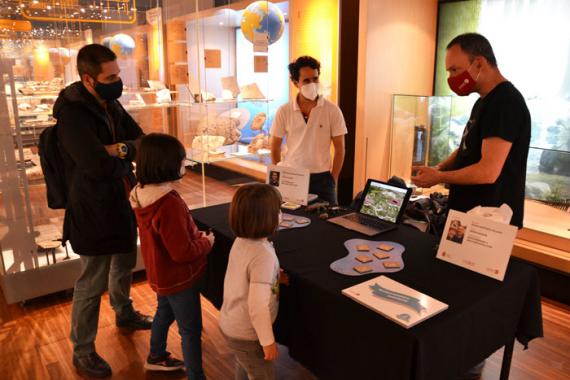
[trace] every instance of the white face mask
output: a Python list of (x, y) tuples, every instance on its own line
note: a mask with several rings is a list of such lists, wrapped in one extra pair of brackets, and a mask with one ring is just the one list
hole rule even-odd
[(311, 100), (315, 100), (317, 97), (319, 93), (319, 84), (317, 83), (310, 83), (302, 86), (301, 85), (300, 91), (303, 96), (307, 99)]

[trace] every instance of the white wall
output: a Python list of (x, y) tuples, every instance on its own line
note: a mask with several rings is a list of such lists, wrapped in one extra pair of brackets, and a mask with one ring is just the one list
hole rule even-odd
[[(235, 39), (235, 30), (233, 26), (226, 27), (220, 26), (204, 25), (202, 19), (194, 22), (188, 22), (187, 27), (188, 57), (191, 79), (199, 81), (201, 90), (214, 94), (218, 98), (222, 98), (222, 93), (221, 78), (223, 77), (235, 75), (235, 69), (236, 65), (235, 56), (236, 56), (235, 49), (236, 44)], [(214, 49), (221, 50), (221, 68), (205, 68), (204, 59), (204, 49)]]
[(389, 177), (388, 169), (390, 146), (390, 127), (392, 100), (392, 94), (431, 95), (433, 90), (437, 13), (437, 0), (361, 0), (359, 35), (358, 91), (355, 160), (354, 193), (361, 191), (367, 178), (385, 180)]

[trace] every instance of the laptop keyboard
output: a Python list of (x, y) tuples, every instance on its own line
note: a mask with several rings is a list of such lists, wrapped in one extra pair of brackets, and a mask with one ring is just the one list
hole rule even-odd
[(382, 230), (388, 228), (392, 227), (392, 225), (384, 222), (377, 219), (371, 218), (355, 213), (344, 216), (343, 218), (345, 218), (348, 220), (378, 229)]

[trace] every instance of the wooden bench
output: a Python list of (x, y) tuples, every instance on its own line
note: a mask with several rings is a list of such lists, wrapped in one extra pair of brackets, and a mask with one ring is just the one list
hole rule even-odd
[(525, 201), (525, 215), (524, 228), (519, 231), (513, 250), (513, 256), (549, 269), (568, 274), (570, 274), (570, 213), (552, 207), (535, 201)]

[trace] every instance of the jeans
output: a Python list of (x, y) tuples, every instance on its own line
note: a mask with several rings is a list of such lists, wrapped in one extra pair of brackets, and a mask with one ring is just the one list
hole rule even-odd
[(328, 201), (332, 205), (336, 205), (337, 203), (336, 185), (332, 176), (331, 172), (324, 172), (322, 173), (315, 173), (310, 175), (309, 193), (316, 194), (321, 200)]
[(273, 362), (264, 360), (264, 354), (263, 349), (258, 341), (248, 341), (235, 339), (225, 336), (227, 342), (229, 347), (233, 352), (235, 357), (235, 380), (271, 380), (275, 379)]
[(200, 296), (197, 284), (195, 286), (172, 295), (163, 296), (157, 295), (158, 303), (157, 310), (153, 320), (151, 332), (150, 347), (150, 355), (153, 357), (163, 357), (169, 354), (166, 351), (168, 331), (172, 323), (176, 320), (181, 338), (182, 342), (182, 349), (184, 362), (187, 372), (188, 379), (205, 379), (202, 364), (202, 355), (201, 342), (202, 322)]
[(130, 291), (132, 279), (132, 270), (136, 264), (136, 252), (131, 253), (93, 256), (80, 256), (82, 271), (74, 287), (70, 338), (74, 346), (74, 355), (82, 356), (95, 352), (95, 338), (97, 334), (101, 297), (108, 287), (111, 304), (118, 319), (128, 319), (134, 317), (134, 311), (130, 297)]

